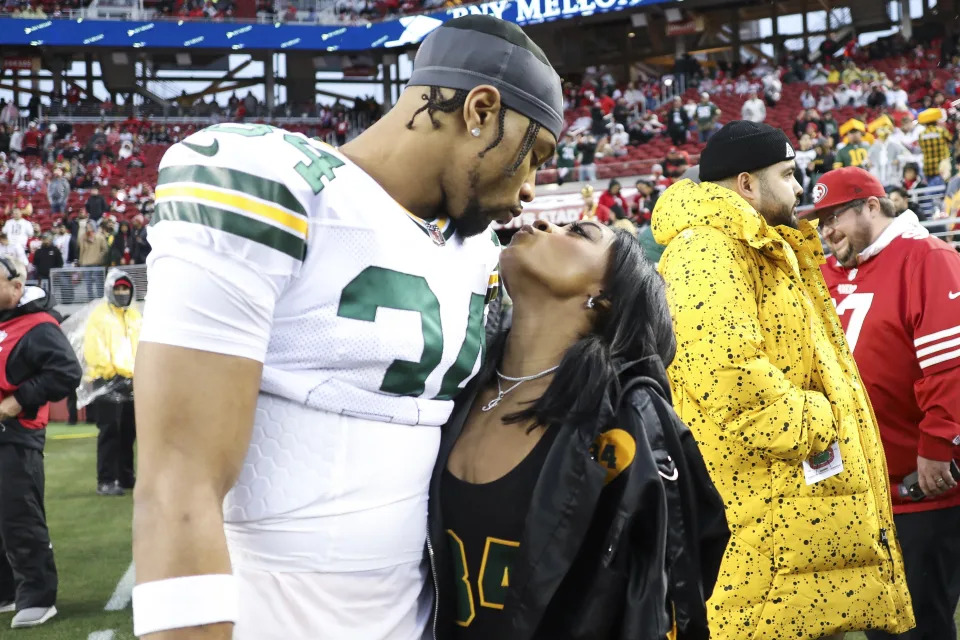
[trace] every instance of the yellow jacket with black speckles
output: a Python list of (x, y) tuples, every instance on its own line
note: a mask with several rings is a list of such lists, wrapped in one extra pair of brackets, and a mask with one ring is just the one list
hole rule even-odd
[[(713, 639), (724, 640), (817, 639), (840, 631), (878, 629), (898, 634), (915, 626), (900, 548), (896, 541), (884, 454), (874, 414), (819, 268), (824, 259), (816, 228), (802, 220), (798, 229), (769, 225), (748, 202), (729, 189), (707, 182), (698, 185), (686, 179), (670, 187), (658, 201), (651, 221), (656, 241), (667, 246), (660, 263), (677, 337), (677, 355), (668, 371), (676, 410), (695, 435), (711, 475), (725, 503), (732, 535), (708, 609)], [(839, 473), (808, 485), (802, 463), (826, 464), (833, 451), (838, 451), (843, 468)]]

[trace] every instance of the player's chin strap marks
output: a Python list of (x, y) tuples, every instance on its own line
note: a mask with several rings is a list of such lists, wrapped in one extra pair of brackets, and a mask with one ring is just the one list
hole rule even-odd
[(134, 621), (134, 634), (138, 637), (152, 633), (174, 629), (228, 622), (236, 623), (239, 611), (239, 601), (237, 580), (232, 574), (214, 574), (172, 578), (135, 585), (132, 594)]

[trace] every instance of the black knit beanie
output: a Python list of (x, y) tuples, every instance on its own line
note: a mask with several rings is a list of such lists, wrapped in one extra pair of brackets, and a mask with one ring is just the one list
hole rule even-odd
[(789, 140), (784, 132), (767, 124), (738, 120), (726, 124), (710, 138), (700, 157), (700, 180), (705, 181), (716, 181), (735, 176), (744, 172), (751, 172), (768, 167), (783, 161), (794, 159), (796, 154)]

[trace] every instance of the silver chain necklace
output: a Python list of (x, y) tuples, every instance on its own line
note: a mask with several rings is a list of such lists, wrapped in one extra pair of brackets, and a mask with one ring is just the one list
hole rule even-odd
[[(481, 407), (481, 411), (488, 412), (497, 406), (505, 396), (525, 382), (541, 378), (551, 373), (559, 368), (559, 365), (553, 367), (533, 375), (521, 377), (511, 377), (503, 375), (499, 370), (496, 371), (497, 379), (498, 395), (486, 404)], [(504, 391), (501, 384), (501, 380), (504, 380), (515, 383)]]

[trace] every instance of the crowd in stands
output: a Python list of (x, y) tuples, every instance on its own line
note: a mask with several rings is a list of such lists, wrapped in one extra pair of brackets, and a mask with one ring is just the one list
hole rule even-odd
[[(207, 101), (181, 96), (182, 114), (197, 121), (176, 124), (153, 122), (147, 117), (128, 117), (125, 121), (98, 125), (77, 124), (49, 119), (50, 107), (33, 98), (26, 110), (0, 99), (0, 224), (4, 225), (0, 240), (0, 255), (13, 255), (31, 264), (37, 276), (44, 279), (49, 271), (46, 257), (39, 266), (33, 261), (39, 248), (52, 245), (62, 250), (61, 263), (53, 265), (108, 266), (143, 263), (149, 251), (145, 230), (153, 211), (157, 166), (166, 148), (207, 125), (222, 121), (263, 121), (264, 105), (249, 93), (242, 98), (234, 92), (222, 106), (211, 97)], [(334, 144), (343, 144), (358, 125), (365, 126), (379, 118), (382, 107), (372, 98), (359, 98), (350, 109), (341, 103), (304, 108), (311, 118), (306, 125), (285, 127)], [(82, 101), (74, 87), (60, 105), (67, 112)], [(290, 108), (280, 107), (277, 112), (288, 112)]]
[[(902, 189), (904, 203), (927, 187), (944, 187), (957, 173), (954, 138), (956, 126), (951, 103), (960, 93), (960, 57), (941, 58), (941, 42), (909, 43), (894, 37), (862, 49), (851, 44), (823, 49), (816, 63), (793, 54), (777, 67), (761, 61), (746, 65), (706, 67), (688, 56), (677, 62), (676, 78), (682, 73), (690, 89), (664, 100), (667, 84), (638, 72), (632, 82), (622, 83), (603, 69), (590, 69), (576, 82), (564, 86), (567, 127), (559, 142), (555, 161), (539, 173), (539, 181), (604, 180), (621, 176), (644, 176), (637, 190), (650, 196), (629, 206), (636, 221), (642, 224), (658, 194), (695, 163), (704, 144), (724, 122), (739, 118), (768, 123), (794, 134), (799, 180), (805, 185), (807, 201), (819, 176), (833, 168), (852, 164), (872, 170), (890, 189)], [(220, 121), (263, 121), (266, 108), (251, 94), (230, 96), (225, 104), (184, 95), (178, 99), (178, 115), (203, 120), (179, 125), (152, 123), (147, 115), (104, 126), (58, 124), (46, 117), (36, 97), (23, 110), (0, 101), (0, 217), (25, 220), (70, 239), (64, 262), (81, 262), (75, 233), (71, 230), (85, 211), (90, 227), (106, 237), (110, 250), (101, 258), (104, 265), (145, 258), (144, 250), (127, 242), (149, 221), (157, 162), (166, 147), (202, 127)], [(311, 123), (292, 128), (338, 145), (379, 117), (382, 107), (371, 98), (358, 100), (351, 109), (341, 105), (279, 106), (273, 115), (311, 116)], [(929, 198), (912, 205), (922, 217), (950, 215), (949, 207)], [(84, 101), (73, 87), (70, 93), (45, 113), (70, 112)], [(7, 242), (30, 253), (37, 234), (19, 235)], [(103, 115), (117, 112), (113, 104), (101, 103)], [(23, 114), (33, 120), (20, 130)], [(878, 58), (878, 50), (892, 55)]]
[[(286, 0), (258, 0), (255, 7), (255, 16), (269, 21), (286, 22), (329, 22), (333, 19), (345, 23), (361, 23), (399, 17), (464, 4), (458, 0), (324, 0), (320, 2), (302, 2)], [(193, 20), (229, 20), (237, 18), (249, 19), (255, 17), (250, 14), (243, 14), (233, 0), (147, 0), (144, 4), (145, 9), (154, 11), (157, 17)], [(79, 9), (90, 3), (83, 0), (0, 0), (0, 15), (6, 13), (12, 17), (45, 19), (66, 17), (69, 10)]]
[(57, 18), (66, 17), (65, 12), (80, 8), (88, 3), (81, 0), (3, 0), (0, 4), (0, 15), (7, 14), (13, 17), (43, 19), (48, 18)]
[[(731, 68), (723, 64), (705, 68), (688, 55), (678, 61), (675, 73), (684, 77), (690, 88), (683, 94), (661, 102), (660, 91), (663, 85), (640, 77), (637, 82), (618, 84), (611, 74), (591, 68), (577, 85), (567, 84), (567, 125), (554, 164), (541, 172), (542, 181), (594, 180), (639, 174), (655, 196), (691, 166), (708, 138), (724, 123), (736, 119), (766, 122), (793, 134), (797, 154), (798, 180), (806, 187), (805, 202), (810, 202), (812, 187), (823, 173), (841, 166), (858, 165), (873, 172), (889, 189), (903, 191), (902, 200), (923, 218), (956, 214), (940, 203), (945, 185), (958, 173), (954, 139), (957, 121), (950, 103), (960, 95), (960, 56), (942, 54), (953, 49), (936, 39), (918, 44), (894, 35), (861, 49), (853, 39), (844, 44), (828, 41), (814, 61), (793, 54), (775, 66), (762, 62)], [(924, 197), (925, 187), (940, 187), (939, 198)], [(643, 207), (633, 206), (632, 213), (642, 217)]]

